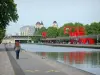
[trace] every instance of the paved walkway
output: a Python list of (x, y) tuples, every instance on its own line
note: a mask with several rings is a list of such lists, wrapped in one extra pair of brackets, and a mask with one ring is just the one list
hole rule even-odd
[(3, 44), (0, 44), (0, 75), (14, 75), (14, 71), (11, 64), (8, 56), (4, 46)]
[[(17, 59), (15, 59), (15, 53), (12, 48), (14, 47), (11, 46), (6, 46), (6, 52), (7, 50), (6, 56), (7, 60), (5, 61), (9, 61), (10, 66), (11, 70), (9, 72), (13, 73), (11, 74), (6, 74), (8, 73), (3, 74), (3, 73), (0, 72), (1, 73), (0, 75), (93, 75), (93, 74), (80, 70), (77, 69), (69, 66), (62, 65), (59, 63), (54, 62), (50, 60), (44, 59), (42, 59), (42, 58), (38, 56), (33, 53), (29, 52), (20, 52), (20, 57), (17, 61)], [(9, 59), (7, 56), (8, 53)], [(2, 68), (1, 72), (2, 70), (5, 70), (4, 69)], [(2, 66), (0, 65), (0, 68)], [(7, 70), (9, 70), (8, 67)], [(1, 62), (0, 60), (0, 62), (1, 65)], [(10, 62), (9, 60), (10, 58)], [(10, 65), (12, 64), (12, 66)], [(11, 61), (11, 64), (10, 63)], [(1, 60), (1, 58), (0, 59)]]

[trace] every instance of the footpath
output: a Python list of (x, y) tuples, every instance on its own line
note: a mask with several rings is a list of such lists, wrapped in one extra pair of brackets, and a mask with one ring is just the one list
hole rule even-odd
[(14, 71), (11, 64), (8, 56), (5, 48), (3, 44), (0, 44), (0, 75), (15, 75), (14, 72)]
[(4, 46), (5, 45), (0, 45), (0, 75), (94, 75), (94, 74), (83, 71), (72, 67), (67, 65), (63, 65), (59, 63), (46, 59), (41, 59), (43, 58), (39, 56), (34, 53), (25, 51), (21, 51), (20, 54), (20, 55), (19, 59), (16, 59), (15, 56), (15, 51), (13, 50), (13, 46), (6, 45), (6, 49)]

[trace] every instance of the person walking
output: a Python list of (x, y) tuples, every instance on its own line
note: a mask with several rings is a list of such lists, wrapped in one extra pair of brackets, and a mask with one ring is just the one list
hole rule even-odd
[(19, 59), (20, 47), (21, 49), (19, 41), (16, 41), (15, 44), (14, 48), (16, 53), (16, 59)]

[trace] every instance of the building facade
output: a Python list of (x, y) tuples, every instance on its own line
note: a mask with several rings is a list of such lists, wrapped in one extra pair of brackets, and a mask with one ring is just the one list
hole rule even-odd
[(35, 29), (35, 27), (33, 26), (24, 26), (20, 28), (20, 35), (23, 36), (30, 36), (34, 35)]
[(44, 27), (44, 25), (42, 21), (40, 22), (36, 22), (35, 28), (40, 29), (43, 27)]
[(54, 27), (58, 28), (58, 25), (56, 21), (54, 21), (52, 27)]

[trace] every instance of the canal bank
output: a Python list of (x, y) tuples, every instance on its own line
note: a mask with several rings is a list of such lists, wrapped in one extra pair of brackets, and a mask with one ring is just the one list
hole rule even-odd
[[(11, 49), (8, 45), (7, 50), (9, 52), (10, 58), (9, 56), (10, 60), (10, 61), (13, 67), (13, 68), (15, 68), (14, 71), (16, 75), (17, 75), (18, 71), (19, 68), (21, 69), (20, 72), (21, 70), (25, 73), (22, 75), (26, 74), (24, 75), (34, 75), (32, 74), (39, 75), (96, 75), (82, 70), (80, 70), (76, 68), (62, 64), (48, 59), (41, 59), (43, 58), (37, 55), (33, 52), (25, 51), (21, 51), (20, 54), (20, 59), (18, 60), (16, 60), (15, 55), (15, 50), (14, 52), (12, 47)], [(18, 68), (14, 67), (15, 65), (12, 64), (17, 63), (15, 64), (19, 66), (20, 67)]]
[[(42, 57), (38, 55), (35, 53), (28, 51), (23, 51), (25, 52), (29, 55), (33, 57), (35, 57), (43, 62), (44, 63), (48, 64), (49, 65), (54, 68), (55, 68), (55, 69), (49, 70), (48, 73), (51, 72), (58, 72), (58, 73), (62, 71), (63, 72), (67, 74), (68, 75), (97, 75), (92, 73), (91, 73), (87, 71), (85, 71), (81, 69), (79, 69), (70, 65), (66, 64), (64, 64), (60, 62), (50, 59), (49, 59), (46, 57)], [(55, 70), (56, 68), (58, 70)], [(42, 59), (43, 60), (41, 60), (41, 59)]]
[(99, 64), (100, 58), (100, 51), (99, 49), (83, 48), (67, 47), (50, 46), (44, 45), (28, 44), (25, 44), (21, 45), (25, 50), (37, 53), (39, 53), (39, 54), (42, 59), (41, 54), (47, 58), (48, 60), (50, 57), (50, 61), (52, 57), (53, 59), (53, 60), (61, 63), (62, 64), (69, 65), (78, 69), (80, 69), (88, 72), (93, 73), (97, 75), (100, 75), (100, 70), (99, 72), (100, 68), (100, 62)]
[(38, 45), (42, 45), (55, 46), (66, 47), (70, 47), (83, 48), (91, 48), (96, 49), (100, 49), (100, 45), (89, 45), (77, 44), (53, 44), (47, 43), (43, 43)]

